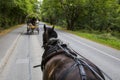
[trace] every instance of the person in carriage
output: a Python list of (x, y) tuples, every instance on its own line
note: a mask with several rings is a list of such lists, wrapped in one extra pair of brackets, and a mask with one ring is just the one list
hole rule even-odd
[(30, 22), (31, 22), (33, 26), (36, 26), (36, 21), (38, 20), (34, 17), (33, 17)]
[(31, 23), (34, 27), (37, 20), (34, 16), (33, 18), (28, 19), (27, 22), (28, 27), (30, 25)]
[(33, 17), (34, 18), (29, 18), (27, 21), (27, 32), (29, 32), (31, 28), (32, 31), (32, 33), (35, 28), (38, 32), (39, 34), (39, 30), (37, 24), (36, 26), (37, 22), (36, 24), (37, 20), (37, 18)]

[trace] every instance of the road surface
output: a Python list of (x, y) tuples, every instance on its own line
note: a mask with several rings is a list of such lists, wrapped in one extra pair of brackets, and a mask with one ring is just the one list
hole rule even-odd
[[(39, 35), (35, 34), (31, 35), (26, 35), (26, 25), (24, 25), (24, 26), (13, 31), (6, 35), (2, 36), (0, 36), (0, 80), (42, 80), (42, 72), (40, 68), (41, 67), (35, 68), (32, 67), (34, 66), (41, 63), (41, 57), (44, 51), (44, 50), (45, 49), (41, 48), (42, 44), (42, 37), (43, 29), (43, 25), (41, 25), (39, 26), (40, 30), (40, 34)], [(94, 42), (88, 40), (63, 31), (59, 30), (56, 29), (56, 30), (58, 34), (58, 38), (62, 40), (63, 42), (67, 44), (80, 54), (88, 59), (98, 66), (98, 67), (106, 73), (114, 80), (120, 80), (120, 51)], [(41, 22), (40, 24), (42, 24)]]

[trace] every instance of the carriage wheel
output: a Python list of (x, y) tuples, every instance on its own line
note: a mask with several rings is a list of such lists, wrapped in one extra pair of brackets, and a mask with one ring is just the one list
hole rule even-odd
[(31, 33), (34, 33), (34, 29), (31, 29)]
[(37, 28), (38, 33), (39, 35), (39, 28)]
[(27, 28), (27, 35), (29, 32), (29, 28)]

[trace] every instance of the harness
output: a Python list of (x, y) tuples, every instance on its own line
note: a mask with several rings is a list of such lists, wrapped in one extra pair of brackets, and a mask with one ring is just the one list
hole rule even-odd
[[(53, 39), (49, 41), (48, 44), (47, 43), (49, 49), (48, 50), (44, 52), (43, 59), (41, 63), (41, 66), (42, 70), (43, 70), (46, 63), (53, 57), (60, 54), (64, 54), (63, 53), (67, 56), (71, 58), (75, 61), (73, 65), (65, 71), (64, 72), (62, 77), (60, 77), (61, 79), (59, 80), (65, 80), (66, 76), (71, 72), (77, 67), (78, 67), (81, 78), (81, 80), (87, 80), (86, 77), (86, 73), (84, 69), (83, 64), (78, 60), (79, 59), (75, 57), (78, 55), (72, 54), (71, 55), (72, 51), (70, 51), (67, 47), (67, 45), (62, 43), (60, 40), (56, 39)], [(64, 49), (66, 50), (63, 50)]]
[[(44, 54), (42, 58), (43, 58), (41, 64), (41, 65), (34, 66), (36, 67), (41, 66), (42, 71), (43, 70), (47, 62), (53, 57), (60, 54), (64, 54), (63, 53), (67, 56), (73, 59), (74, 60), (74, 64), (68, 68), (68, 69), (64, 71), (62, 77), (61, 75), (59, 79), (61, 80), (65, 80), (68, 74), (77, 68), (79, 69), (79, 73), (81, 77), (81, 80), (87, 80), (87, 76), (85, 71), (84, 66), (87, 66), (89, 69), (90, 70), (98, 77), (101, 79), (99, 80), (106, 80), (104, 78), (100, 76), (100, 74), (95, 71), (88, 63), (81, 59), (77, 58), (77, 55), (74, 53), (77, 53), (73, 50), (71, 51), (67, 46), (67, 45), (62, 43), (59, 39), (53, 38), (52, 39), (51, 38), (47, 44), (47, 48), (45, 50)], [(110, 80), (112, 80), (111, 78)], [(71, 54), (72, 53), (74, 54)]]

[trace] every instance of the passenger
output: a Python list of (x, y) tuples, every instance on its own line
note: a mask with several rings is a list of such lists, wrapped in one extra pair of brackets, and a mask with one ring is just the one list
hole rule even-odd
[(29, 21), (31, 22), (34, 27), (36, 24), (37, 19), (34, 17)]

